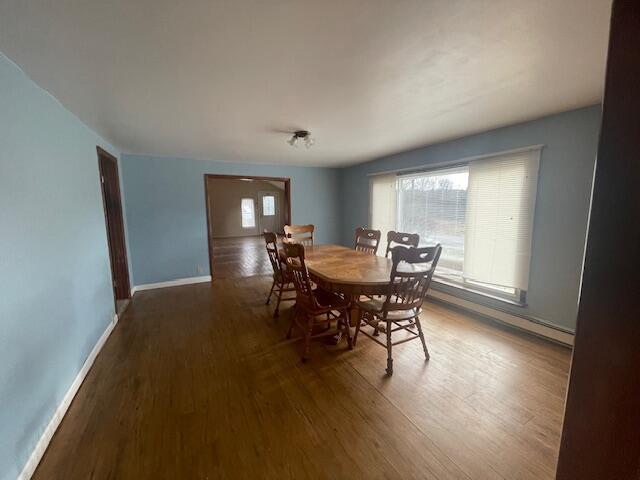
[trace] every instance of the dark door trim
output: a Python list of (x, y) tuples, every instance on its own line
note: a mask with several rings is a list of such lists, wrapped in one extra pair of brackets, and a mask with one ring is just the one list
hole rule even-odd
[(204, 176), (205, 202), (206, 210), (207, 232), (209, 258), (210, 274), (213, 275), (213, 264), (212, 245), (211, 241), (213, 233), (211, 229), (209, 203), (210, 196), (207, 179), (224, 179), (231, 180), (246, 179), (284, 182), (285, 188), (285, 197), (287, 206), (285, 212), (284, 224), (290, 224), (292, 216), (291, 211), (291, 179), (287, 177), (274, 177), (262, 176), (206, 174)]
[(108, 245), (109, 256), (112, 276), (112, 282), (114, 301), (127, 299), (131, 298), (131, 293), (125, 235), (124, 220), (117, 158), (98, 146), (97, 151), (100, 177), (100, 181)]
[(638, 479), (640, 468), (640, 308), (638, 301), (640, 290), (640, 188), (640, 51), (640, 3), (636, 0), (615, 0), (613, 4), (600, 135), (575, 340), (556, 478), (560, 480), (614, 480)]

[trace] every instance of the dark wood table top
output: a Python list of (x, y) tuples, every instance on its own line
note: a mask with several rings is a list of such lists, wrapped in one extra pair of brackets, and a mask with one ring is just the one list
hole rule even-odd
[(310, 274), (314, 277), (328, 282), (346, 285), (380, 286), (389, 285), (392, 263), (390, 259), (361, 252), (346, 247), (335, 245), (316, 245), (305, 249), (305, 260)]
[[(305, 262), (312, 280), (326, 290), (357, 296), (363, 294), (385, 294), (390, 280), (392, 265), (392, 261), (387, 258), (373, 255), (342, 246), (328, 244), (326, 245), (317, 245), (305, 247)], [(398, 271), (413, 271), (419, 269), (412, 265), (400, 264)], [(280, 254), (284, 259), (284, 252), (280, 250)]]

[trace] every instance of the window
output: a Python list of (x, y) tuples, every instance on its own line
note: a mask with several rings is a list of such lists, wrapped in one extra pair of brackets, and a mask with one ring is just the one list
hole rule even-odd
[(433, 245), (439, 242), (443, 248), (438, 267), (438, 275), (460, 278), (463, 272), (466, 201), (469, 172), (467, 166), (458, 168), (398, 177), (397, 182), (397, 227), (400, 232), (419, 233), (422, 245)]
[(275, 196), (271, 195), (264, 195), (262, 198), (262, 210), (263, 216), (275, 216)]
[(251, 198), (243, 198), (241, 201), (241, 210), (242, 228), (255, 228), (256, 224), (255, 219), (255, 215), (254, 200)]
[(536, 148), (472, 161), (465, 165), (405, 175), (388, 174), (373, 178), (371, 182), (371, 226), (384, 231), (393, 230), (419, 234), (421, 246), (439, 243), (444, 247), (434, 279), (493, 296), (522, 302), (528, 285), (532, 233), (540, 149)]

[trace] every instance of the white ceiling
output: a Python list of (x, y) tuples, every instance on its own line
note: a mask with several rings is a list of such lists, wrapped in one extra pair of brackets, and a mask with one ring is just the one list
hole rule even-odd
[[(0, 0), (0, 50), (24, 69), (37, 83), (58, 98), (67, 108), (123, 152), (234, 161), (336, 166), (352, 164), (391, 153), (599, 102), (602, 94), (610, 7), (610, 0), (181, 0)], [(290, 148), (285, 130), (310, 129), (317, 143), (311, 150)]]

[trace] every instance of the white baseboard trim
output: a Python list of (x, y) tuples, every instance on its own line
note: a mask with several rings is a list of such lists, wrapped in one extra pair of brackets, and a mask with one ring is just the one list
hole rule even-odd
[(21, 473), (18, 475), (17, 480), (29, 480), (35, 471), (53, 436), (65, 415), (71, 403), (97, 357), (117, 323), (118, 321), (118, 315), (116, 314), (103, 333), (86, 359), (83, 365), (48, 423), (30, 456)]
[(210, 282), (212, 279), (211, 274), (206, 276), (192, 277), (186, 278), (182, 278), (169, 281), (147, 284), (140, 285), (134, 286), (131, 290), (132, 297), (137, 291), (141, 291), (162, 288), (193, 284), (199, 283)]
[(572, 346), (574, 342), (574, 334), (521, 317), (483, 305), (453, 296), (449, 294), (431, 289), (428, 295), (435, 299), (481, 315), (494, 320), (554, 341), (566, 345)]

